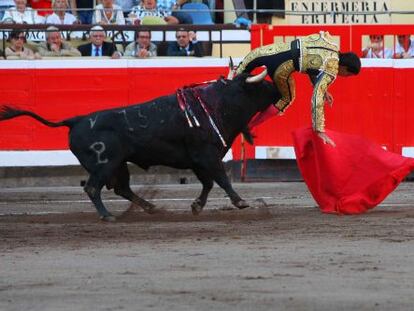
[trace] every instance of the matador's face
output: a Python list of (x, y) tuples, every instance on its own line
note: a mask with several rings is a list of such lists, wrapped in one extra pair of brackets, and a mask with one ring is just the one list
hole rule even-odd
[(347, 70), (349, 69), (345, 66), (340, 65), (338, 69), (338, 75), (341, 76), (345, 77), (350, 76), (357, 75), (354, 73)]

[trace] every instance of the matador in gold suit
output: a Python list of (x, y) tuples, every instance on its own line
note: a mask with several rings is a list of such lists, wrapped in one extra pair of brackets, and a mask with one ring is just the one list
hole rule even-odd
[(357, 55), (351, 52), (347, 53), (340, 53), (338, 46), (328, 32), (322, 32), (297, 39), (289, 43), (277, 43), (264, 46), (255, 49), (248, 54), (239, 65), (235, 73), (250, 72), (255, 68), (266, 65), (268, 73), (281, 95), (280, 100), (274, 105), (280, 112), (284, 112), (293, 101), (295, 97), (295, 81), (291, 75), (295, 71), (308, 74), (314, 87), (312, 98), (312, 122), (313, 128), (316, 132), (321, 133), (321, 137), (326, 143), (335, 144), (324, 133), (325, 126), (324, 109), (325, 95), (329, 86), (335, 79), (337, 75), (348, 76), (358, 74), (360, 70), (361, 64)]

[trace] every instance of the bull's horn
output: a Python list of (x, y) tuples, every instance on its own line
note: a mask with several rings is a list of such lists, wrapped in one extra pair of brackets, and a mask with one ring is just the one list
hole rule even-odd
[(229, 72), (227, 78), (229, 80), (233, 80), (235, 73), (235, 71), (233, 70), (229, 70)]
[(234, 65), (231, 55), (230, 57), (229, 66), (229, 70), (227, 78), (228, 80), (232, 80), (233, 79), (235, 74)]
[(246, 80), (247, 83), (256, 83), (260, 82), (266, 77), (267, 73), (267, 69), (266, 69), (261, 73), (252, 77), (248, 77)]

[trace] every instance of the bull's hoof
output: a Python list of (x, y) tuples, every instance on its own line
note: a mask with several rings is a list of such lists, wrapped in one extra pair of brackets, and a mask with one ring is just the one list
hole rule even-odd
[(246, 201), (242, 200), (241, 200), (237, 202), (234, 202), (233, 204), (234, 206), (240, 209), (243, 209), (249, 207), (249, 205)]
[(158, 208), (157, 209), (154, 205), (154, 207), (146, 208), (144, 208), (144, 212), (146, 212), (148, 214), (157, 214), (162, 213), (162, 210)]
[(108, 215), (106, 216), (102, 216), (99, 218), (103, 221), (108, 222), (115, 222), (116, 220), (116, 218), (112, 215)]
[(145, 212), (149, 214), (152, 214), (157, 213), (157, 209), (155, 205), (149, 202), (145, 201), (140, 204), (140, 205), (144, 211)]
[(200, 214), (203, 209), (203, 205), (202, 207), (200, 200), (197, 200), (195, 201), (191, 204), (192, 214), (195, 215), (195, 216)]

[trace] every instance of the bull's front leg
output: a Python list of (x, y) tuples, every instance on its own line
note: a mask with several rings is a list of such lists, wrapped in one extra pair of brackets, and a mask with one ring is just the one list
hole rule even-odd
[[(228, 195), (233, 205), (240, 209), (245, 208), (249, 206), (234, 190), (225, 171), (223, 163), (219, 157), (215, 156), (215, 154), (210, 154), (206, 151), (201, 167), (203, 168), (199, 172), (204, 172), (204, 178), (208, 178), (215, 181)], [(198, 173), (194, 170), (199, 178), (203, 185), (204, 186), (203, 180), (199, 177)], [(207, 194), (212, 189), (210, 188), (205, 196), (207, 199)], [(201, 198), (204, 192), (200, 196)]]

